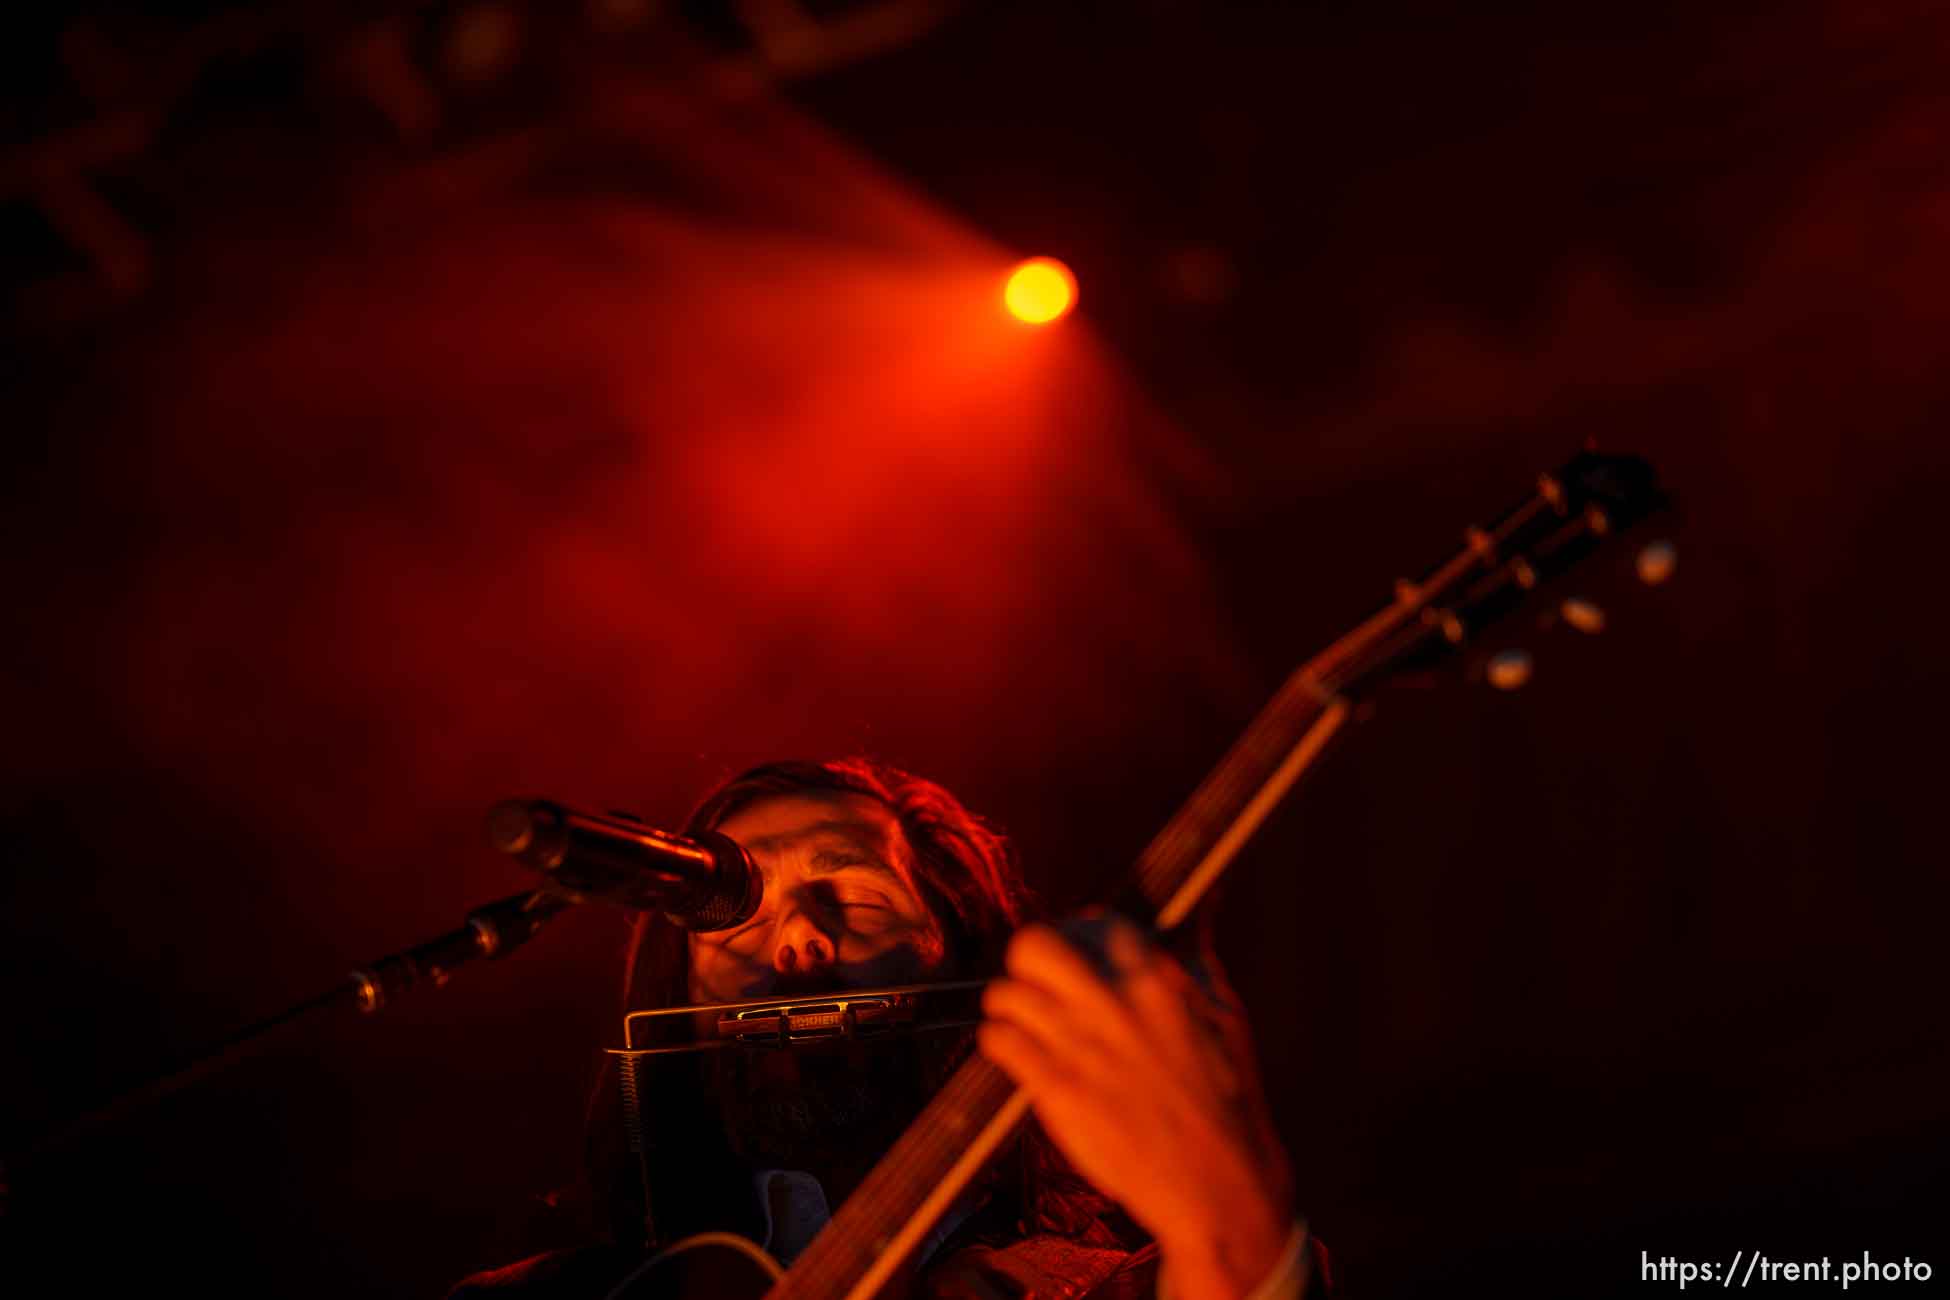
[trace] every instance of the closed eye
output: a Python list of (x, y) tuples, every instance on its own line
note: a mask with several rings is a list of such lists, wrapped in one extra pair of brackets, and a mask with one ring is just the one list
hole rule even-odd
[(772, 909), (768, 906), (763, 906), (743, 923), (728, 930), (719, 932), (709, 932), (696, 936), (700, 941), (721, 946), (727, 946), (770, 923)]
[(853, 909), (890, 909), (893, 901), (865, 880), (847, 879), (843, 876), (839, 879), (830, 879), (817, 882), (811, 887), (826, 905)]

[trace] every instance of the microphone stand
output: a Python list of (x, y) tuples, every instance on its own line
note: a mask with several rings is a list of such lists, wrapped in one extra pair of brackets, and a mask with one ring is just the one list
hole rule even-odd
[[(132, 1111), (159, 1100), (246, 1057), (262, 1038), (284, 1025), (339, 1004), (355, 1002), (362, 1013), (374, 1013), (411, 988), (422, 983), (445, 984), (456, 967), (478, 959), (500, 959), (527, 941), (556, 915), (573, 903), (543, 889), (514, 894), (471, 911), (461, 927), (423, 944), (378, 959), (352, 972), (349, 978), (270, 1017), (257, 1021), (194, 1053), (173, 1068), (94, 1107), (29, 1144), (15, 1159), (27, 1162), (109, 1124)], [(0, 1174), (0, 1214), (4, 1213), (4, 1174)]]

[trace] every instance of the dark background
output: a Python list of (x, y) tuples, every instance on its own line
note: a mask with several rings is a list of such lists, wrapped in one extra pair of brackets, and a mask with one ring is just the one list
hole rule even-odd
[[(5, 896), (9, 1268), (59, 1295), (133, 1280), (285, 1296), (434, 1296), (461, 1274), (559, 1243), (547, 1195), (575, 1175), (585, 1085), (612, 1040), (626, 917), (591, 906), (520, 951), (386, 1010), (300, 1023), (210, 1080), (34, 1154), (94, 1100), (527, 882), (480, 842), (482, 812), (526, 792), (675, 822), (710, 783), (757, 759), (865, 751), (942, 779), (1015, 836), (1044, 892), (1063, 904), (1140, 849), (1283, 677), (1588, 438), (1653, 457), (1679, 502), (1673, 581), (1636, 586), (1621, 546), (1572, 584), (1609, 613), (1600, 637), (1519, 624), (1537, 675), (1513, 694), (1471, 675), (1383, 697), (1240, 864), (1223, 922), (1310, 1217), (1354, 1295), (1639, 1293), (1642, 1255), (1927, 1258), (1942, 1276), (1950, 1066), (1944, 1031), (1944, 417), (1950, 402), (1950, 18), (1930, 4), (1448, 6), (1420, 3), (715, 6), (32, 6), (12, 18), (0, 208), (7, 302)], [(1061, 256), (1082, 283), (1079, 315), (1040, 332), (1003, 319), (996, 293), (1014, 258)]]

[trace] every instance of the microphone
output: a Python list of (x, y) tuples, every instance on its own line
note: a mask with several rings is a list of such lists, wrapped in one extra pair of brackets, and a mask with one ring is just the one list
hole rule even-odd
[(695, 931), (721, 930), (741, 924), (757, 911), (763, 892), (762, 877), (743, 847), (716, 831), (688, 838), (653, 829), (625, 813), (591, 814), (545, 800), (507, 800), (493, 807), (485, 825), (491, 846), (546, 876), (548, 889), (577, 903), (597, 899), (664, 914), (681, 927)]

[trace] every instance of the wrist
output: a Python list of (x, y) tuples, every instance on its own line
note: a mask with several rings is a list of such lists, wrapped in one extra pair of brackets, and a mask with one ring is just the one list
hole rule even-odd
[(1254, 1294), (1281, 1266), (1299, 1229), (1294, 1218), (1269, 1205), (1259, 1205), (1249, 1212), (1228, 1215), (1201, 1225), (1186, 1224), (1183, 1228), (1158, 1237), (1163, 1272), (1172, 1300), (1241, 1300)]

